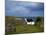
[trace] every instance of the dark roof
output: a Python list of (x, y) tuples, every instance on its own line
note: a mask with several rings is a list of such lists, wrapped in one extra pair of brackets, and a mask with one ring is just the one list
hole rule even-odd
[(32, 22), (34, 20), (29, 18), (27, 20), (28, 22)]

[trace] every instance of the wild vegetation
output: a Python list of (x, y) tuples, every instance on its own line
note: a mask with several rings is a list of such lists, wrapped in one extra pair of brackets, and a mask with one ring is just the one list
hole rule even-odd
[[(18, 33), (30, 33), (39, 32), (43, 32), (44, 30), (44, 17), (36, 17), (35, 24), (36, 25), (27, 25), (23, 18), (21, 17), (16, 17), (10, 16), (6, 16), (5, 19), (5, 26), (6, 28), (5, 29), (7, 34), (11, 34)], [(14, 18), (22, 18), (24, 20), (17, 20)]]

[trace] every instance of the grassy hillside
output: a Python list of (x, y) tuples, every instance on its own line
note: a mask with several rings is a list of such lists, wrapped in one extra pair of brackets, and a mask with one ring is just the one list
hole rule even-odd
[[(25, 21), (23, 20), (17, 20), (14, 18), (21, 18), (23, 17), (18, 17), (6, 16), (5, 18), (5, 22), (6, 32), (7, 34), (20, 33), (30, 33), (39, 32), (43, 32), (44, 30), (44, 18), (42, 17), (36, 17), (35, 25), (27, 25)], [(10, 30), (7, 30), (8, 29)]]

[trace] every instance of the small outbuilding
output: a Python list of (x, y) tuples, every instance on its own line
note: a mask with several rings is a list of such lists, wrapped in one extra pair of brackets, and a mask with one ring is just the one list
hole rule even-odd
[(32, 25), (36, 24), (35, 23), (35, 21), (33, 19), (29, 18), (25, 18), (26, 23)]

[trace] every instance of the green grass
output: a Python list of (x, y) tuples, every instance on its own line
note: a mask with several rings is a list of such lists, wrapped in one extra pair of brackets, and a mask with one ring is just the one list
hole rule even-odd
[(37, 32), (41, 32), (41, 29), (38, 27), (30, 25), (16, 25), (16, 32), (19, 33), (28, 33)]
[[(14, 25), (12, 26), (16, 28), (15, 31), (11, 32), (6, 32), (5, 31), (6, 35), (8, 34), (12, 34), (25, 33), (34, 33), (37, 32), (35, 33), (40, 32), (44, 32), (44, 19), (39, 17), (39, 19), (42, 19), (39, 21), (35, 21), (36, 24), (34, 25), (28, 25), (22, 20), (13, 20), (16, 18), (21, 18), (19, 17), (15, 17), (11, 16), (13, 17), (9, 16), (6, 16), (5, 23), (5, 24), (10, 23), (11, 23), (11, 26)], [(42, 25), (42, 27), (39, 26)], [(37, 19), (37, 18), (36, 17), (36, 19)]]

